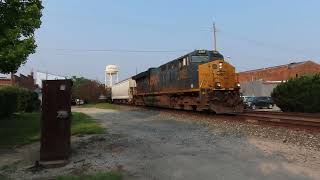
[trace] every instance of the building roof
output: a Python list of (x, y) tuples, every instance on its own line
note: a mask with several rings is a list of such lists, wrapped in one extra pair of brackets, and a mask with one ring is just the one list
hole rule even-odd
[(269, 70), (281, 68), (288, 67), (293, 67), (301, 65), (306, 63), (310, 63), (309, 62), (317, 64), (318, 63), (316, 63), (312, 61), (308, 60), (309, 61), (294, 62), (287, 64), (275, 66), (263, 68), (253, 70), (243, 71), (238, 73), (250, 73), (260, 71)]

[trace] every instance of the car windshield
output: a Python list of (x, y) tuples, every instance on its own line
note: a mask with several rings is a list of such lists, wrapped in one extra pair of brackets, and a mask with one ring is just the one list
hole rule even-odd
[(243, 98), (244, 103), (245, 102), (252, 102), (254, 98), (255, 97), (245, 96)]
[(248, 99), (245, 101), (252, 102), (254, 99), (254, 97), (249, 97), (245, 98)]
[(257, 97), (257, 100), (265, 100), (263, 101), (268, 100), (269, 100), (269, 97)]

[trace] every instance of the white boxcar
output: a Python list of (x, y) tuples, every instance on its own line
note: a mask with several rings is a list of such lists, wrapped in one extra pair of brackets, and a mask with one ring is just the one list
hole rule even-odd
[(117, 103), (131, 103), (132, 101), (133, 96), (133, 92), (136, 86), (136, 81), (130, 78), (128, 79), (126, 79), (117, 83), (112, 86), (112, 93), (111, 98), (112, 96), (112, 101)]

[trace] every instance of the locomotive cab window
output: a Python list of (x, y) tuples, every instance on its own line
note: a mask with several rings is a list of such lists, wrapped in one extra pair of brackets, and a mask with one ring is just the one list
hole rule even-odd
[(207, 56), (201, 55), (197, 55), (199, 56), (192, 56), (192, 61), (193, 63), (197, 63), (208, 62), (209, 61), (209, 57)]

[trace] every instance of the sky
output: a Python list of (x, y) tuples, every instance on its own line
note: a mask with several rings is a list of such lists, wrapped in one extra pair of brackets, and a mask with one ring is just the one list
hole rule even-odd
[(320, 63), (320, 53), (319, 49), (320, 35), (320, 0), (267, 0), (263, 1), (251, 0), (183, 0), (134, 0), (43, 0), (44, 7), (41, 27), (36, 32), (36, 40), (38, 47), (35, 54), (30, 55), (26, 64), (20, 68), (19, 72), (28, 73), (32, 70), (46, 72), (66, 76), (82, 76), (103, 82), (105, 65), (114, 64), (119, 67), (119, 78), (124, 79), (149, 68), (158, 66), (196, 49), (213, 49), (212, 25), (215, 21), (218, 30), (217, 35), (217, 48), (238, 71), (242, 71), (308, 60)]

